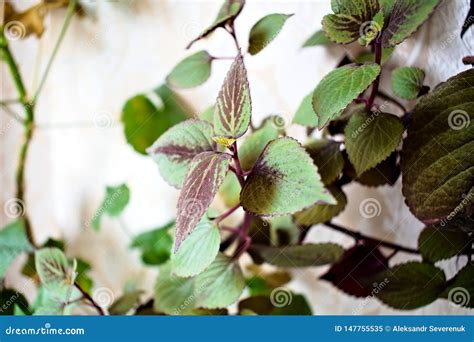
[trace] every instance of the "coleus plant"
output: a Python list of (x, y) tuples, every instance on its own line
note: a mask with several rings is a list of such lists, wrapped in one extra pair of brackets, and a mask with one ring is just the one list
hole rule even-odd
[[(210, 77), (212, 64), (226, 59), (201, 50), (182, 60), (167, 76), (167, 85), (154, 90), (163, 102), (157, 106), (146, 94), (135, 95), (124, 105), (122, 119), (127, 140), (138, 153), (147, 153), (157, 162), (161, 176), (172, 186), (180, 190), (175, 221), (134, 237), (130, 247), (140, 250), (143, 264), (160, 267), (153, 298), (143, 302), (144, 294), (131, 285), (112, 305), (99, 305), (92, 291), (93, 284), (87, 273), (90, 266), (82, 260), (67, 260), (62, 243), (51, 239), (39, 248), (28, 239), (23, 221), (13, 223), (0, 232), (1, 250), (0, 277), (16, 256), (23, 252), (31, 253), (22, 273), (40, 281), (40, 296), (34, 305), (28, 306), (24, 297), (16, 296), (14, 314), (63, 314), (84, 301), (95, 307), (100, 314), (227, 314), (227, 308), (236, 302), (238, 314), (279, 315), (312, 313), (303, 295), (290, 292), (284, 287), (291, 279), (288, 269), (309, 267), (330, 266), (320, 279), (355, 297), (376, 297), (389, 306), (401, 310), (417, 309), (443, 297), (457, 306), (474, 307), (474, 269), (471, 257), (473, 240), (474, 129), (470, 122), (474, 115), (474, 69), (467, 69), (431, 90), (424, 84), (425, 72), (418, 67), (408, 66), (397, 68), (389, 75), (384, 65), (396, 47), (416, 31), (436, 8), (440, 0), (331, 0), (332, 12), (322, 19), (323, 30), (315, 33), (304, 43), (304, 47), (341, 44), (361, 44), (364, 50), (357, 56), (346, 55), (337, 68), (326, 75), (302, 101), (293, 118), (293, 123), (307, 128), (307, 140), (300, 142), (287, 135), (283, 118), (271, 115), (257, 128), (252, 123), (252, 94), (244, 61), (256, 55), (275, 39), (293, 14), (274, 13), (263, 17), (251, 28), (245, 53), (236, 37), (234, 23), (245, 6), (245, 0), (226, 0), (213, 23), (189, 44), (188, 48), (219, 29), (227, 30), (236, 47), (236, 54), (218, 93), (215, 104), (196, 118), (189, 118), (189, 112), (171, 88), (197, 87)], [(333, 222), (350, 200), (344, 190), (347, 185), (354, 182), (371, 187), (396, 184), (400, 177), (407, 206), (425, 226), (419, 236), (417, 249), (368, 236)], [(120, 217), (130, 198), (130, 189), (125, 184), (107, 188), (104, 200), (88, 226), (99, 231), (103, 216)], [(305, 243), (307, 232), (318, 223), (352, 237), (356, 242), (347, 249), (334, 242)], [(380, 202), (370, 198), (360, 202), (360, 215), (369, 218), (380, 214)], [(456, 257), (464, 263), (449, 280), (438, 262)], [(393, 265), (392, 257), (398, 253), (421, 255), (422, 259)], [(220, 197), (228, 209), (221, 213), (210, 207), (216, 197)], [(382, 77), (390, 77), (393, 96), (380, 89)], [(242, 208), (243, 214), (234, 226), (228, 218)], [(247, 253), (253, 262), (243, 271), (241, 257)], [(3, 303), (11, 299), (12, 289), (1, 291)], [(276, 265), (277, 271), (265, 271), (259, 264)]]

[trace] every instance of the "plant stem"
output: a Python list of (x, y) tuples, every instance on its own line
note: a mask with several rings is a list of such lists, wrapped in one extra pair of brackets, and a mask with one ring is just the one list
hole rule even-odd
[[(19, 96), (19, 100), (23, 107), (25, 114), (25, 118), (23, 122), (24, 128), (24, 140), (22, 146), (20, 147), (19, 158), (16, 174), (16, 187), (17, 185), (16, 198), (19, 203), (25, 203), (25, 198), (24, 194), (25, 190), (24, 177), (25, 164), (28, 150), (33, 135), (34, 121), (34, 104), (29, 102), (25, 86), (14, 58), (11, 52), (6, 38), (2, 29), (0, 33), (0, 47), (3, 53), (4, 60), (7, 64)], [(24, 223), (28, 239), (33, 246), (36, 246), (30, 222), (27, 211), (25, 209), (24, 216)]]
[(69, 3), (66, 14), (66, 17), (64, 21), (58, 38), (55, 45), (51, 56), (47, 64), (47, 65), (34, 96), (33, 97), (33, 103), (36, 103), (38, 97), (43, 87), (48, 75), (54, 60), (58, 52), (66, 32), (68, 28), (75, 11), (77, 0), (71, 0)]
[(239, 55), (241, 52), (241, 48), (239, 44), (238, 40), (236, 36), (234, 25), (233, 22), (232, 24), (225, 27), (226, 31), (231, 35), (235, 44), (237, 50)]
[(389, 95), (380, 90), (377, 95), (377, 96), (394, 104), (402, 110), (405, 115), (407, 112), (406, 108), (397, 100)]
[(244, 173), (241, 167), (240, 161), (238, 155), (238, 153), (237, 142), (234, 142), (230, 149), (231, 149), (232, 153), (232, 157), (234, 161), (234, 167), (235, 173), (238, 179), (241, 186), (243, 187), (245, 181), (244, 177)]
[(74, 282), (74, 286), (80, 291), (84, 298), (85, 299), (96, 309), (101, 316), (105, 316), (105, 313), (102, 307), (96, 303), (92, 297), (83, 289), (81, 287), (77, 282)]
[[(381, 71), (373, 83), (371, 93), (367, 102), (366, 107), (367, 110), (371, 110), (373, 104), (376, 96), (377, 95), (380, 81), (380, 77)], [(374, 44), (375, 56), (375, 63), (376, 63), (381, 66), (382, 51), (382, 47), (381, 42), (377, 39)]]
[(236, 260), (237, 259), (244, 253), (248, 250), (247, 249), (251, 246), (251, 239), (249, 235), (248, 237), (248, 232), (250, 228), (251, 223), (253, 219), (253, 215), (247, 212), (245, 212), (244, 220), (243, 221), (238, 230), (238, 234), (240, 238), (240, 242), (238, 246), (233, 255), (232, 259)]
[(420, 254), (419, 250), (403, 246), (393, 243), (381, 240), (366, 236), (358, 232), (356, 232), (331, 222), (327, 222), (323, 224), (339, 232), (343, 233), (352, 237), (356, 240), (363, 240), (374, 243), (381, 246), (393, 249), (397, 251), (402, 251), (407, 253), (416, 254)]
[(217, 224), (222, 221), (228, 217), (240, 207), (240, 203), (238, 203), (238, 204), (231, 208), (226, 212), (219, 216), (215, 218)]

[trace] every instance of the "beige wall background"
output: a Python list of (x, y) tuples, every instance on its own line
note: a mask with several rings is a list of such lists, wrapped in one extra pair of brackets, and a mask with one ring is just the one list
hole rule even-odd
[[(126, 99), (140, 92), (147, 92), (163, 82), (167, 74), (176, 63), (193, 51), (204, 49), (217, 56), (231, 56), (235, 48), (226, 33), (219, 30), (208, 39), (196, 43), (191, 51), (185, 51), (186, 44), (214, 19), (221, 1), (164, 0), (85, 1), (92, 16), (73, 20), (37, 106), (38, 127), (27, 159), (27, 209), (31, 216), (37, 240), (42, 241), (50, 236), (67, 239), (69, 256), (79, 256), (92, 263), (96, 287), (106, 287), (116, 297), (120, 294), (125, 283), (131, 279), (151, 294), (156, 272), (141, 266), (138, 254), (128, 249), (130, 235), (160, 226), (174, 217), (178, 192), (162, 180), (153, 161), (134, 152), (126, 143), (119, 120), (121, 108)], [(290, 1), (248, 0), (245, 8), (236, 22), (237, 35), (245, 50), (249, 29), (262, 16), (274, 12), (295, 13), (276, 40), (257, 56), (246, 59), (252, 93), (254, 122), (258, 123), (269, 113), (278, 113), (286, 118), (292, 135), (301, 136), (305, 129), (289, 126), (292, 116), (304, 95), (310, 92), (324, 75), (334, 68), (344, 53), (343, 49), (327, 49), (320, 47), (301, 49), (302, 44), (320, 25), (322, 17), (330, 11), (330, 1)], [(468, 31), (462, 41), (458, 36), (469, 5), (469, 0), (445, 0), (426, 24), (410, 39), (397, 48), (386, 68), (391, 69), (400, 65), (412, 65), (426, 69), (426, 83), (432, 86), (466, 68), (461, 62), (462, 56), (473, 54), (474, 28)], [(372, 189), (352, 184), (345, 189), (350, 199), (349, 205), (336, 221), (370, 235), (414, 247), (422, 225), (409, 212), (401, 195), (400, 180), (395, 186)], [(344, 294), (329, 284), (316, 279), (326, 268), (292, 270), (294, 278), (289, 287), (308, 296), (315, 314), (470, 314), (468, 310), (460, 309), (440, 300), (422, 309), (406, 312), (392, 310), (373, 299), (356, 299)], [(33, 89), (53, 47), (64, 17), (64, 11), (57, 11), (47, 17), (47, 30), (41, 39), (30, 38), (11, 43), (28, 87)], [(0, 115), (0, 193), (2, 204), (14, 196), (14, 172), (22, 130), (5, 115)], [(90, 231), (86, 226), (102, 199), (105, 186), (127, 182), (132, 190), (131, 202), (120, 221), (105, 218), (100, 234)], [(219, 61), (214, 64), (211, 79), (201, 87), (180, 92), (199, 113), (214, 102), (230, 61)], [(336, 241), (350, 247), (351, 239), (318, 225), (307, 236), (310, 241)], [(381, 215), (371, 219), (361, 217), (358, 204), (366, 198), (375, 198), (381, 203)], [(15, 93), (4, 65), (1, 65), (1, 98), (15, 98)], [(7, 284), (18, 284), (23, 280), (17, 273), (23, 260), (18, 260), (7, 275)], [(466, 261), (461, 259), (442, 263), (449, 277)], [(414, 257), (400, 253), (391, 261), (395, 264)], [(16, 0), (14, 5), (26, 8), (36, 1)], [(11, 219), (0, 211), (0, 222), (3, 226)], [(34, 298), (34, 289), (27, 288), (28, 298)], [(382, 86), (389, 91), (385, 78)]]

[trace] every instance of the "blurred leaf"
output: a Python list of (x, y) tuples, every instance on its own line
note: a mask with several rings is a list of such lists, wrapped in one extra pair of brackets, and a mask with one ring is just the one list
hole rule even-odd
[(189, 48), (197, 41), (207, 36), (215, 30), (216, 28), (223, 27), (227, 24), (232, 24), (235, 19), (239, 14), (243, 8), (245, 4), (245, 0), (225, 0), (216, 18), (212, 24), (201, 33), (198, 37), (193, 40), (188, 44), (187, 48)]
[(329, 243), (320, 243), (316, 244), (309, 244), (278, 247), (262, 246), (264, 245), (255, 246), (262, 256), (265, 261), (273, 265), (284, 267), (299, 267), (320, 266), (336, 262), (341, 257), (344, 252), (343, 248), (337, 244)]
[(178, 251), (182, 243), (195, 228), (209, 207), (224, 179), (229, 168), (229, 165), (232, 158), (229, 154), (225, 153), (211, 152), (203, 152), (192, 159), (189, 172), (187, 173), (183, 188), (178, 199), (177, 209), (175, 251)]
[(76, 271), (77, 274), (76, 279), (76, 283), (78, 283), (81, 288), (86, 292), (90, 294), (92, 293), (93, 281), (89, 276), (87, 273), (90, 269), (91, 268), (90, 264), (79, 258), (76, 259), (77, 264)]
[(312, 315), (311, 309), (306, 299), (303, 295), (288, 292), (288, 303), (285, 305), (281, 305), (277, 303), (272, 303), (272, 298), (267, 296), (254, 296), (243, 300), (239, 302), (239, 312), (241, 315), (251, 311), (259, 315), (269, 315), (273, 316), (278, 315)]
[(314, 91), (312, 101), (313, 108), (318, 117), (318, 128), (321, 129), (326, 126), (329, 121), (338, 117), (348, 105), (370, 86), (380, 73), (381, 69), (379, 65), (372, 63), (367, 63), (359, 66), (353, 64), (340, 67), (332, 71), (323, 78)]
[(191, 116), (191, 112), (182, 99), (166, 86), (161, 86), (153, 92), (158, 98), (156, 102), (152, 101), (150, 97), (142, 94), (137, 95), (129, 99), (125, 104), (122, 110), (122, 120), (127, 141), (138, 153), (146, 154), (146, 149), (152, 145), (163, 133), (173, 126)]
[(239, 54), (234, 61), (227, 74), (216, 101), (214, 120), (214, 134), (217, 139), (222, 138), (230, 139), (232, 141), (242, 136), (247, 130), (249, 126), (251, 118), (251, 102), (249, 85), (247, 77), (247, 72), (243, 61), (243, 57)]
[(468, 246), (472, 246), (472, 241), (467, 233), (440, 229), (433, 226), (428, 226), (423, 229), (418, 238), (418, 244), (420, 252), (423, 257), (423, 259), (429, 262), (435, 262), (440, 260), (447, 259), (459, 254)]
[(329, 139), (320, 139), (316, 140), (312, 140), (304, 146), (306, 150), (313, 160), (318, 169), (318, 171), (324, 184), (329, 185), (338, 178), (342, 171), (344, 166), (344, 160), (340, 148), (340, 143)]
[(347, 198), (343, 191), (339, 187), (333, 186), (329, 186), (328, 189), (336, 200), (338, 204), (332, 205), (323, 205), (317, 204), (311, 207), (300, 212), (294, 213), (294, 218), (297, 224), (305, 226), (310, 226), (316, 224), (323, 223), (328, 221), (340, 214), (345, 208), (347, 204)]
[(220, 233), (217, 225), (206, 217), (204, 217), (198, 224), (194, 230), (182, 244), (179, 250), (171, 258), (172, 271), (177, 275), (181, 277), (189, 277), (197, 275), (203, 271), (212, 263), (219, 251), (220, 241), (221, 243)]
[(293, 119), (293, 123), (295, 123), (307, 127), (313, 128), (318, 126), (318, 118), (313, 108), (312, 102), (313, 92), (309, 93), (311, 94), (306, 95), (303, 99), (296, 112)]
[(160, 173), (164, 180), (174, 187), (181, 188), (184, 182), (186, 174), (189, 169), (192, 159), (200, 153), (207, 151), (212, 151), (216, 149), (216, 145), (212, 140), (213, 130), (212, 125), (205, 121), (197, 120), (187, 120), (174, 126), (164, 133), (148, 150), (148, 152), (159, 166)]
[(211, 74), (212, 57), (207, 52), (202, 50), (189, 56), (176, 65), (167, 77), (166, 81), (169, 85), (180, 88), (190, 88), (195, 87), (207, 81)]
[(461, 306), (470, 308), (474, 308), (474, 264), (469, 263), (459, 271), (453, 278), (448, 281), (448, 286), (440, 296), (447, 299), (454, 305)]
[(239, 182), (234, 172), (228, 172), (219, 190), (220, 197), (222, 198), (225, 205), (229, 208), (236, 206), (240, 201), (240, 197), (241, 187)]
[(249, 45), (248, 50), (251, 55), (255, 55), (265, 48), (270, 42), (274, 40), (279, 33), (283, 27), (287, 19), (294, 14), (288, 14), (274, 13), (266, 16), (260, 19), (251, 29), (249, 36)]
[(272, 140), (278, 138), (278, 130), (275, 125), (270, 119), (263, 124), (261, 128), (255, 131), (246, 138), (242, 144), (239, 149), (239, 157), (242, 169), (246, 171), (250, 170), (253, 166), (261, 153), (267, 144)]
[(117, 186), (106, 186), (106, 194), (104, 199), (92, 219), (91, 224), (94, 230), (98, 231), (100, 228), (100, 224), (102, 216), (106, 214), (112, 217), (116, 217), (120, 215), (128, 204), (130, 197), (130, 190), (126, 184), (122, 184)]
[(414, 110), (412, 120), (408, 128), (401, 155), (402, 182), (403, 186), (402, 190), (411, 211), (418, 219), (428, 224), (433, 224), (455, 214), (472, 213), (474, 206), (470, 199), (474, 195), (473, 191), (474, 169), (474, 139), (474, 111), (473, 107), (474, 87), (467, 86), (474, 83), (474, 69), (468, 69), (437, 86), (432, 92), (420, 98)]
[[(390, 0), (383, 3), (381, 7), (385, 7), (384, 12), (389, 15), (386, 19), (386, 26), (383, 31), (381, 39), (383, 47), (392, 47), (402, 42), (412, 34), (427, 20), (429, 16), (441, 0), (426, 0), (422, 1), (414, 0)], [(388, 2), (389, 6), (383, 6)]]
[(321, 45), (327, 45), (332, 43), (330, 39), (328, 39), (323, 30), (318, 30), (304, 42), (303, 47), (309, 47)]
[(175, 222), (173, 221), (164, 226), (153, 230), (142, 233), (134, 238), (131, 245), (132, 248), (137, 248), (141, 250), (141, 257), (144, 264), (149, 265), (160, 265), (166, 262), (170, 258), (173, 242), (173, 240), (168, 231), (174, 226)]
[(388, 260), (380, 251), (377, 247), (369, 244), (359, 244), (345, 251), (342, 257), (335, 263), (331, 267), (321, 278), (330, 282), (335, 286), (346, 293), (358, 297), (365, 297), (370, 295), (372, 290), (367, 284), (373, 276), (388, 269)]
[(31, 312), (29, 308), (29, 304), (23, 294), (18, 291), (14, 289), (2, 289), (0, 292), (0, 315), (18, 315), (18, 309), (20, 309), (23, 314), (31, 315)]
[(388, 157), (398, 146), (401, 140), (404, 129), (403, 125), (400, 119), (394, 115), (390, 114), (376, 112), (369, 114), (365, 112), (357, 112), (352, 115), (345, 129), (345, 143), (348, 156), (358, 175), (374, 167)]
[(248, 177), (241, 193), (241, 203), (245, 210), (257, 215), (281, 215), (290, 214), (310, 206), (316, 203), (335, 203), (334, 199), (323, 186), (316, 168), (309, 156), (295, 139), (284, 137), (269, 142), (253, 167), (252, 173)]
[[(24, 275), (28, 277), (33, 278), (37, 276), (37, 274), (35, 266), (35, 260), (34, 253), (29, 252), (27, 259), (23, 265), (22, 268), (21, 273)], [(62, 251), (64, 251), (64, 241), (51, 238), (49, 238), (40, 248), (53, 247), (60, 249)], [(78, 269), (80, 266), (80, 259), (78, 259)]]
[(423, 82), (425, 77), (425, 73), (422, 69), (415, 67), (401, 67), (394, 70), (392, 74), (391, 82), (391, 86), (394, 94), (401, 98), (405, 99), (410, 100), (416, 99), (423, 87)]
[(170, 267), (162, 267), (155, 286), (154, 307), (155, 311), (163, 312), (170, 315), (176, 315), (181, 314), (186, 315), (192, 313), (195, 305), (196, 296), (194, 292), (194, 286), (195, 278), (181, 278), (173, 274), (172, 273)]
[(381, 273), (375, 278), (384, 282), (384, 288), (375, 294), (381, 301), (393, 308), (404, 310), (412, 310), (427, 305), (436, 300), (445, 288), (446, 284), (444, 272), (440, 269), (430, 264), (417, 262), (408, 262), (408, 263), (397, 265)]
[(65, 255), (60, 249), (54, 248), (43, 248), (35, 252), (35, 264), (37, 272), (43, 286), (52, 294), (61, 299), (66, 299), (71, 293), (71, 289), (75, 280), (76, 264), (70, 265)]
[(29, 242), (26, 234), (26, 230), (24, 226), (24, 222), (22, 220), (18, 220), (11, 223), (5, 227), (0, 231), (0, 278), (4, 277), (6, 271), (10, 265), (21, 253), (25, 252), (29, 252), (33, 251), (33, 248)]
[(245, 281), (239, 264), (223, 254), (218, 254), (212, 264), (203, 272), (198, 275), (195, 280), (195, 287), (198, 294), (196, 302), (196, 306), (206, 308), (225, 308), (238, 300), (245, 286)]
[(110, 315), (125, 315), (129, 312), (136, 307), (139, 301), (142, 291), (138, 290), (133, 291), (124, 294), (120, 297), (110, 306), (109, 311)]
[(215, 106), (210, 106), (204, 112), (203, 111), (199, 117), (199, 119), (210, 123), (212, 125), (213, 125), (214, 119)]

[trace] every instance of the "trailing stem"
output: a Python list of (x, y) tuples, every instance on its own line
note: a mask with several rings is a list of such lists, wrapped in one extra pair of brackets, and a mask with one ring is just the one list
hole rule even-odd
[(90, 303), (97, 311), (101, 316), (107, 315), (105, 313), (105, 312), (101, 306), (97, 304), (91, 296), (76, 282), (74, 282), (74, 286), (80, 291), (84, 299)]

